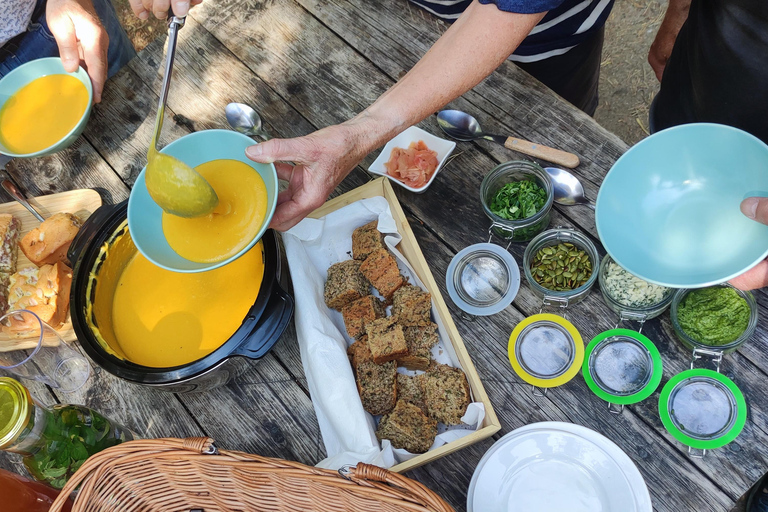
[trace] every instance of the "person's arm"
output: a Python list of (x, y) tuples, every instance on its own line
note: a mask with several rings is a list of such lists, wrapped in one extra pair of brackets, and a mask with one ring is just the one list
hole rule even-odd
[(419, 122), (473, 87), (491, 73), (511, 54), (546, 13), (524, 14), (505, 12), (492, 4), (485, 5), (475, 1), (405, 76), (356, 117), (341, 124), (325, 128), (306, 136), (293, 139), (273, 139), (248, 148), (247, 157), (259, 162), (293, 161), (298, 165), (277, 164), (279, 178), (289, 180), (289, 189), (280, 195), (271, 227), (280, 230), (287, 230), (324, 202), (333, 190), (366, 155), (406, 128)]
[[(733, 286), (742, 290), (752, 290), (768, 286), (768, 260), (763, 260), (750, 270), (730, 281)], [(768, 198), (751, 197), (746, 199), (742, 202), (740, 207), (743, 214), (749, 218), (761, 223), (768, 225)]]
[(64, 69), (68, 72), (76, 72), (82, 60), (93, 85), (94, 102), (100, 102), (104, 84), (107, 78), (108, 64), (108, 52), (109, 38), (97, 15), (91, 0), (48, 0), (46, 6), (46, 20), (50, 30), (56, 41)]
[(129, 0), (129, 3), (135, 15), (142, 20), (147, 20), (152, 12), (157, 19), (166, 19), (170, 10), (177, 16), (182, 17), (187, 15), (190, 7), (200, 4), (203, 0)]
[(655, 73), (659, 81), (661, 81), (664, 69), (672, 51), (675, 41), (680, 30), (687, 19), (691, 2), (691, 0), (669, 0), (667, 10), (654, 40), (649, 50), (648, 61)]

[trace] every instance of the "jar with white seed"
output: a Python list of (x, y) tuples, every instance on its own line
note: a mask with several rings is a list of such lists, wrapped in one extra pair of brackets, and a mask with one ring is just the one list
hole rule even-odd
[(624, 269), (607, 254), (601, 262), (598, 279), (604, 302), (620, 316), (619, 323), (624, 320), (633, 320), (641, 323), (660, 315), (670, 306), (674, 293), (674, 289), (661, 286), (645, 281), (633, 275)]

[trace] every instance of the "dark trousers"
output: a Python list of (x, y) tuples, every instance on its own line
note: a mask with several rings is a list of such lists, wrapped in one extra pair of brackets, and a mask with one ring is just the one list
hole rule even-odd
[(528, 63), (515, 63), (520, 67), (572, 104), (592, 117), (598, 105), (598, 87), (602, 50), (604, 38), (604, 26), (592, 36), (564, 54), (548, 58), (540, 61)]

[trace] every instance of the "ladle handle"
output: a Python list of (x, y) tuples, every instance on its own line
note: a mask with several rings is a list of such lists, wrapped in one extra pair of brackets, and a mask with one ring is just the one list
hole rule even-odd
[(509, 149), (531, 156), (569, 168), (574, 168), (578, 166), (580, 162), (579, 157), (575, 154), (553, 148), (521, 139), (512, 137), (508, 137), (503, 145)]
[(1, 178), (0, 186), (14, 199), (21, 204), (34, 216), (41, 222), (45, 220), (43, 216), (29, 203), (24, 194), (9, 177), (3, 177)]

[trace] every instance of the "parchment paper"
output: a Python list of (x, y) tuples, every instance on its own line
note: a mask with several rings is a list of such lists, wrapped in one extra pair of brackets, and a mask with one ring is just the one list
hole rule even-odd
[[(351, 258), (351, 238), (353, 229), (378, 219), (378, 230), (385, 234), (385, 242), (396, 258), (402, 274), (413, 284), (425, 288), (403, 256), (395, 248), (402, 238), (399, 234), (386, 199), (381, 196), (355, 202), (320, 219), (305, 219), (283, 235), (296, 301), (295, 322), (304, 370), (328, 457), (318, 463), (319, 467), (337, 469), (344, 465), (365, 462), (387, 468), (417, 455), (400, 449), (394, 449), (386, 439), (381, 447), (375, 435), (377, 419), (363, 410), (346, 350), (353, 341), (347, 336), (341, 313), (326, 307), (323, 294), (327, 270), (332, 264)], [(442, 423), (432, 449), (469, 434), (481, 428), (485, 413), (483, 403), (472, 402), (462, 420), (464, 424), (447, 428)], [(437, 315), (433, 305), (431, 318), (438, 326), (440, 342), (433, 350), (433, 356), (438, 362), (456, 367), (460, 366), (441, 319)], [(400, 367), (399, 371), (409, 374), (416, 374)]]

